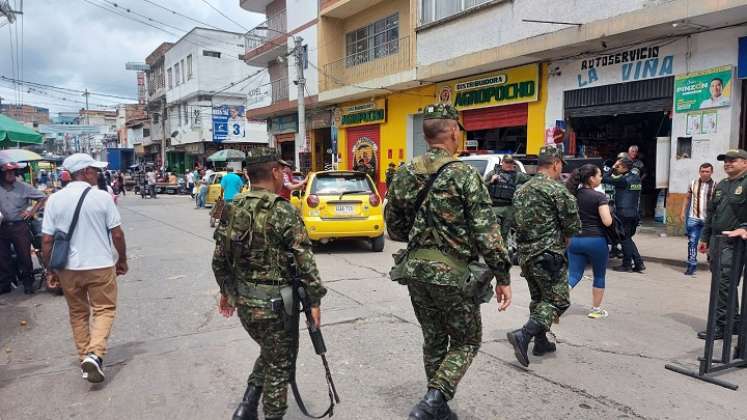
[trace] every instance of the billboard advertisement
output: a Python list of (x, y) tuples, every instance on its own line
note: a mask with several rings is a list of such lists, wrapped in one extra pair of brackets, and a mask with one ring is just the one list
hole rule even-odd
[(213, 125), (213, 142), (218, 143), (225, 141), (242, 141), (245, 137), (246, 118), (244, 106), (232, 105), (222, 105), (224, 106), (213, 107), (213, 113), (212, 117)]
[(733, 66), (727, 65), (700, 71), (676, 76), (675, 81), (675, 97), (674, 99), (676, 112), (683, 112), (729, 106), (731, 97), (733, 73)]

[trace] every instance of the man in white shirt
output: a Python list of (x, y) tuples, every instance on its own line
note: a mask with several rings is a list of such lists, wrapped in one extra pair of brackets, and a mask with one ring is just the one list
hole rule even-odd
[[(117, 290), (116, 275), (124, 275), (128, 271), (125, 240), (119, 213), (110, 195), (96, 187), (99, 170), (106, 167), (107, 163), (95, 161), (90, 155), (79, 153), (67, 157), (62, 165), (72, 174), (73, 181), (48, 199), (42, 227), (43, 236), (42, 245), (45, 264), (48, 268), (55, 232), (68, 232), (74, 216), (75, 209), (85, 190), (90, 189), (83, 200), (78, 220), (70, 239), (68, 260), (65, 269), (48, 274), (49, 285), (53, 287), (61, 286), (68, 304), (73, 335), (80, 359), (82, 377), (95, 384), (104, 380), (102, 357), (106, 354), (107, 342), (116, 312)], [(116, 263), (112, 245), (116, 248)]]
[(700, 103), (700, 109), (704, 109), (717, 107), (728, 106), (729, 104), (729, 98), (723, 96), (723, 86), (724, 84), (722, 78), (713, 78), (709, 84), (709, 89), (710, 97)]

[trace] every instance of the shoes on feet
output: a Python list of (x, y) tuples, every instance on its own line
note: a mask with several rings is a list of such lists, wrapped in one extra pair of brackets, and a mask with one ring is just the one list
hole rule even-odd
[(605, 318), (608, 316), (608, 312), (606, 310), (599, 308), (592, 308), (591, 312), (589, 312), (587, 316), (590, 318), (595, 319)]
[(89, 353), (84, 359), (82, 363), (81, 362), (82, 377), (92, 383), (98, 383), (103, 382), (105, 378), (102, 366), (104, 361), (93, 353)]
[(613, 267), (612, 270), (618, 272), (625, 272), (629, 273), (633, 271), (632, 267), (623, 265), (621, 265), (619, 266)]
[(633, 267), (632, 271), (638, 273), (644, 273), (646, 269), (645, 265), (641, 262), (641, 263), (635, 265), (635, 267)]
[(688, 265), (688, 267), (686, 271), (684, 273), (685, 275), (690, 276), (694, 275), (696, 271), (696, 266)]

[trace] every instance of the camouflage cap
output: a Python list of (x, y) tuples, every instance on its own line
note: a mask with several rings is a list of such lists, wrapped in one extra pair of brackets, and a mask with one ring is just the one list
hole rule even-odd
[(281, 161), (280, 157), (276, 149), (267, 147), (260, 147), (256, 148), (250, 149), (247, 153), (245, 161), (246, 166), (258, 165), (270, 162), (277, 162)]
[(464, 128), (459, 121), (459, 114), (457, 110), (452, 106), (447, 104), (438, 103), (436, 104), (429, 105), (424, 108), (423, 118), (424, 120), (443, 119), (448, 119), (456, 121), (459, 125), (459, 126), (464, 132)]
[(564, 164), (565, 162), (562, 151), (558, 148), (552, 145), (547, 145), (540, 148), (538, 156), (538, 163), (543, 164), (548, 164), (553, 163), (556, 158), (561, 160)]
[(516, 162), (511, 154), (507, 154), (502, 156), (502, 162), (511, 163)]
[(717, 161), (723, 161), (727, 159), (747, 159), (747, 151), (740, 149), (732, 149), (723, 154), (717, 156)]
[(627, 152), (621, 152), (617, 155), (617, 159), (629, 159), (629, 156)]

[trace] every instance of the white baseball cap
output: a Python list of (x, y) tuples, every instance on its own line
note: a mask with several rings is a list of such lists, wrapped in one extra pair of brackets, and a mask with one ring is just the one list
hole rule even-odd
[(104, 168), (108, 166), (107, 162), (98, 161), (94, 159), (89, 155), (84, 153), (77, 153), (69, 156), (64, 160), (62, 166), (70, 172), (73, 173), (89, 167), (100, 168), (98, 169)]

